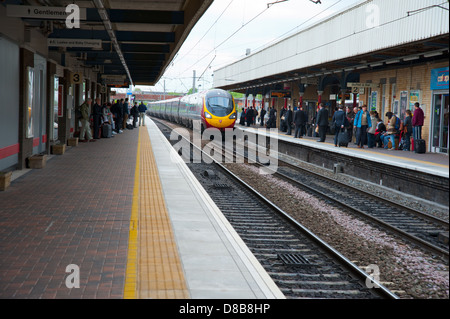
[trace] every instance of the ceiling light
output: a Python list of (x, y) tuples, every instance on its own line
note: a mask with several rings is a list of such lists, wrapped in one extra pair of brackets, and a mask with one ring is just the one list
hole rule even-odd
[(386, 61), (386, 64), (390, 64), (399, 63), (400, 61), (400, 59), (392, 59), (394, 60), (390, 60)]
[(444, 53), (441, 51), (437, 51), (439, 52), (431, 52), (424, 54), (424, 57), (427, 58), (438, 56), (442, 55)]
[(404, 61), (409, 61), (416, 60), (420, 58), (419, 56), (411, 56), (403, 58)]

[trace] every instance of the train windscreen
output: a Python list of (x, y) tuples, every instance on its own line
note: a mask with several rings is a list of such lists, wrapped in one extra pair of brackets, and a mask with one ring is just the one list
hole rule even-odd
[(206, 100), (206, 104), (208, 111), (212, 113), (214, 116), (223, 117), (230, 115), (233, 111), (234, 110), (233, 101), (231, 97), (232, 96), (208, 96)]

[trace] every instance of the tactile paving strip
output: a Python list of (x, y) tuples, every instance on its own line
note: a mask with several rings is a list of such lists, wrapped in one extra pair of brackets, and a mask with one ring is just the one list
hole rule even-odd
[[(137, 250), (136, 257), (135, 296), (132, 295), (133, 289), (133, 249), (130, 245), (129, 259), (128, 263), (130, 274), (127, 270), (127, 281), (125, 289), (125, 298), (150, 299), (188, 299), (189, 295), (170, 220), (166, 207), (164, 196), (148, 132), (145, 128), (140, 131), (139, 169), (138, 198), (133, 200), (134, 204), (138, 199), (137, 236)], [(133, 215), (130, 230), (130, 244), (132, 244), (133, 228)]]

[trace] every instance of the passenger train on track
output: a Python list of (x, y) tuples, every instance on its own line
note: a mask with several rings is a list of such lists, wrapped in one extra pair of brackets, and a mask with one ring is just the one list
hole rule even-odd
[(212, 128), (220, 129), (222, 132), (226, 129), (234, 129), (235, 124), (237, 117), (236, 107), (234, 99), (229, 92), (219, 89), (212, 89), (210, 90), (178, 98), (148, 103), (147, 107), (149, 115), (161, 118), (173, 122), (184, 125), (189, 128), (194, 128), (194, 121), (200, 121), (202, 133), (205, 129)]

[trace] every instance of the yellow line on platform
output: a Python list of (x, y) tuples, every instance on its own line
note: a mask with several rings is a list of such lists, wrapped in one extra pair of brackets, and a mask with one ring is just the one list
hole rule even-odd
[(125, 284), (124, 293), (124, 299), (136, 299), (137, 271), (138, 237), (139, 197), (140, 181), (140, 159), (141, 137), (141, 131), (139, 131), (139, 136), (138, 141), (137, 152), (136, 167), (135, 171), (133, 195), (129, 234), (128, 253)]
[(183, 270), (179, 256), (170, 218), (165, 203), (165, 199), (149, 135), (145, 127), (140, 129), (138, 148), (138, 158), (136, 167), (132, 211), (127, 271), (124, 298), (129, 299), (187, 299), (189, 296)]

